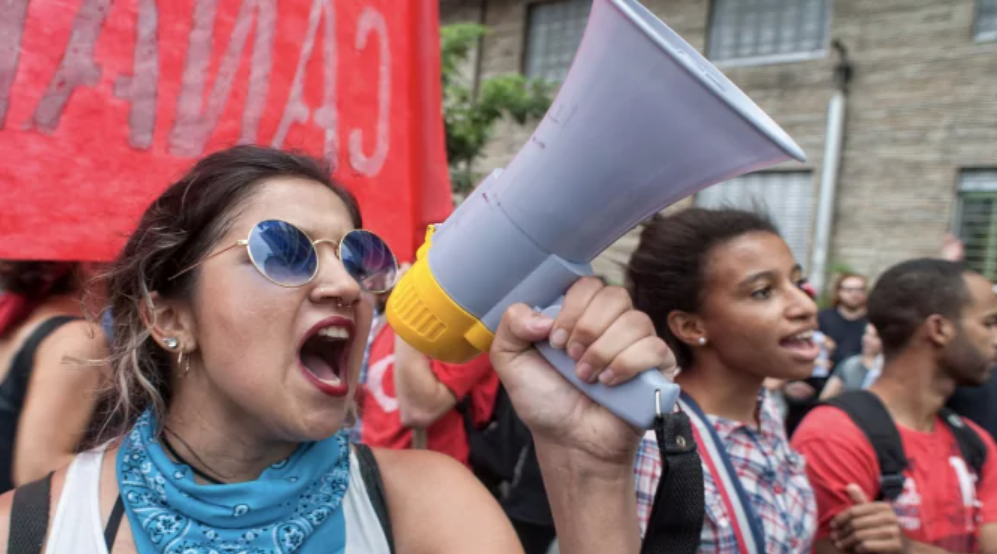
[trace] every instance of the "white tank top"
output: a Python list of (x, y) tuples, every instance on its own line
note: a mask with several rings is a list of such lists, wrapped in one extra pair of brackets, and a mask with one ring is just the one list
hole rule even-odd
[[(105, 446), (77, 455), (69, 468), (45, 550), (45, 554), (62, 554), (68, 552), (79, 554), (109, 554), (106, 546), (99, 503), (99, 495), (101, 468)], [(350, 483), (343, 501), (347, 540), (344, 554), (389, 554), (389, 548), (379, 520), (369, 498), (356, 455), (351, 448), (350, 473)]]

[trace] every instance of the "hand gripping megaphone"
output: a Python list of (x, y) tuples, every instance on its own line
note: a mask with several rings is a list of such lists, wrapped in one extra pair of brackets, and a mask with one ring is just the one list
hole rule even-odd
[[(398, 283), (387, 305), (387, 319), (398, 336), (430, 357), (457, 364), (488, 350), (504, 310), (514, 303), (527, 303), (554, 317), (560, 309), (560, 298), (576, 279), (592, 273), (590, 261), (630, 229), (669, 204), (720, 181), (790, 159), (805, 160), (801, 148), (751, 100), (678, 35), (635, 0), (594, 0), (581, 45), (561, 90), (530, 139), (506, 168), (489, 175), (443, 224), (431, 227), (414, 265)], [(647, 371), (627, 383), (613, 387), (583, 382), (574, 373), (575, 362), (561, 351), (539, 342), (536, 346), (560, 373), (594, 400), (637, 428), (650, 428), (657, 414), (672, 410), (679, 389), (656, 371)]]

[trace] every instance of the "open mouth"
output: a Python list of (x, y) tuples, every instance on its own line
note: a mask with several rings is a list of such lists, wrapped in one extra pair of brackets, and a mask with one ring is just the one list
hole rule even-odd
[(788, 350), (793, 357), (802, 361), (813, 362), (820, 355), (820, 347), (813, 339), (813, 330), (798, 333), (785, 338), (780, 341), (780, 346)]
[(324, 393), (333, 396), (344, 396), (348, 390), (346, 370), (352, 338), (352, 328), (342, 324), (328, 324), (314, 329), (303, 342), (299, 351), (299, 361), (306, 378)]

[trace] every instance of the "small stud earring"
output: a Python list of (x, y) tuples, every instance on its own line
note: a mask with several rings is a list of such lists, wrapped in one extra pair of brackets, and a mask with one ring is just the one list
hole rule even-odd
[(179, 342), (176, 338), (172, 337), (167, 337), (163, 339), (165, 344), (167, 348), (171, 349), (175, 349), (179, 346)]
[(698, 345), (702, 346), (706, 345), (707, 341), (708, 340), (704, 337), (699, 337), (697, 340)]

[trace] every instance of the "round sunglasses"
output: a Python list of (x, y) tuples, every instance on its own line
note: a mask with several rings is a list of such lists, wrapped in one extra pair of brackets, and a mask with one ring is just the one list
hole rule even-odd
[(210, 255), (170, 277), (171, 281), (209, 260), (239, 246), (246, 246), (252, 264), (265, 278), (282, 287), (300, 287), (312, 281), (319, 272), (319, 260), (317, 247), (321, 242), (336, 245), (338, 258), (348, 272), (365, 291), (376, 294), (387, 292), (394, 286), (398, 276), (397, 262), (391, 250), (382, 239), (370, 231), (360, 229), (350, 230), (339, 242), (329, 239), (313, 240), (303, 231), (291, 224), (280, 220), (266, 220), (258, 223), (252, 228), (247, 239), (241, 240)]

